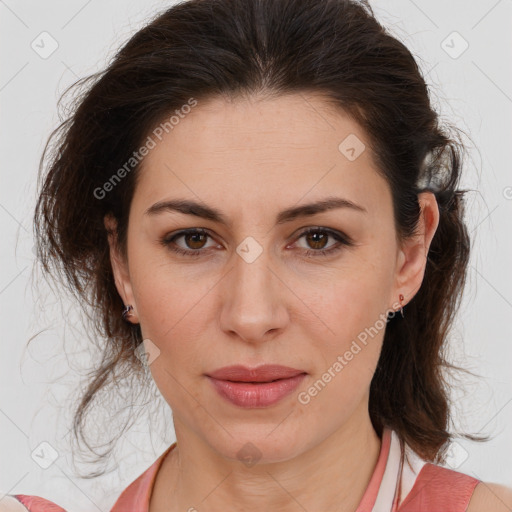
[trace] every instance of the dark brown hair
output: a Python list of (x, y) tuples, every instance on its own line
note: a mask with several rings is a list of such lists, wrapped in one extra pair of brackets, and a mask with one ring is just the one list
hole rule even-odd
[[(142, 340), (140, 327), (121, 320), (122, 301), (115, 286), (103, 218), (110, 211), (118, 221), (118, 244), (126, 255), (127, 218), (140, 164), (134, 165), (106, 194), (98, 192), (144, 143), (153, 128), (191, 102), (200, 102), (221, 95), (226, 98), (255, 95), (273, 97), (291, 93), (320, 92), (332, 105), (352, 116), (367, 132), (371, 153), (392, 191), (397, 237), (401, 240), (414, 234), (420, 214), (417, 194), (424, 190), (434, 191), (440, 210), (439, 226), (432, 241), (421, 288), (404, 309), (405, 318), (395, 317), (387, 323), (381, 356), (371, 384), (369, 410), (376, 432), (389, 425), (423, 458), (442, 464), (450, 439), (450, 402), (446, 371), (458, 369), (445, 359), (445, 343), (464, 288), (471, 242), (463, 218), (463, 192), (458, 187), (465, 148), (456, 135), (450, 136), (431, 106), (428, 89), (412, 53), (377, 21), (371, 8), (365, 1), (337, 0), (191, 0), (174, 5), (147, 24), (122, 47), (105, 70), (75, 83), (75, 101), (71, 114), (50, 136), (41, 160), (41, 170), (47, 160), (47, 172), (41, 175), (40, 191), (34, 217), (38, 258), (47, 274), (53, 272), (66, 282), (79, 300), (90, 307), (91, 330), (106, 342), (101, 347), (101, 364), (90, 373), (90, 381), (77, 406), (73, 422), (75, 437), (85, 439), (83, 427), (86, 415), (100, 392), (124, 379), (144, 376), (134, 350)], [(468, 434), (461, 434), (469, 439), (484, 440)]]

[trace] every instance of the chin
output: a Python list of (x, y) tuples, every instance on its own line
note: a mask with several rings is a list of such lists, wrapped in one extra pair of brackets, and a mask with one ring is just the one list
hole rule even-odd
[(243, 462), (248, 468), (258, 464), (285, 462), (299, 455), (309, 448), (310, 439), (302, 440), (287, 429), (279, 427), (277, 422), (253, 428), (241, 425), (239, 429), (227, 428), (231, 435), (222, 429), (223, 433), (220, 438), (217, 431), (214, 439), (210, 439), (206, 436), (206, 442), (223, 457), (230, 460)]

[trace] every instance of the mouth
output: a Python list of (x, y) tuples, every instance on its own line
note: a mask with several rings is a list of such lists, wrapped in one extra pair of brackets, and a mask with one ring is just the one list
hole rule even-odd
[(292, 393), (307, 375), (305, 371), (278, 365), (266, 365), (253, 369), (239, 366), (226, 367), (206, 375), (219, 395), (233, 405), (244, 408), (262, 408), (274, 405)]
[(281, 365), (271, 364), (265, 364), (254, 368), (250, 368), (242, 365), (227, 366), (214, 371), (207, 374), (207, 376), (215, 379), (233, 382), (246, 383), (267, 383), (294, 377), (301, 374), (307, 374), (304, 370)]
[[(285, 380), (290, 378), (292, 377), (288, 377), (286, 378), (281, 378), (270, 380), (251, 381), (239, 380), (226, 379), (227, 382), (241, 383), (252, 384), (257, 384), (255, 385), (280, 381)], [(296, 375), (300, 375), (302, 374), (298, 374)], [(221, 380), (223, 379), (218, 379)]]

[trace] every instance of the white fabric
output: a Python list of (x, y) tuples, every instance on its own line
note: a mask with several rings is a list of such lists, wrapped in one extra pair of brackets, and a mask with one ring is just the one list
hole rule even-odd
[(411, 490), (420, 471), (427, 462), (419, 457), (407, 444), (405, 447), (406, 458), (402, 472), (401, 489), (401, 493), (399, 502), (399, 506), (402, 503)]
[(405, 460), (402, 459), (402, 452), (398, 435), (392, 430), (389, 452), (383, 476), (372, 512), (392, 512), (394, 503), (400, 488), (400, 494), (398, 505), (400, 505), (411, 490), (421, 469), (427, 461), (422, 459), (405, 443)]
[(400, 467), (401, 451), (398, 437), (394, 431), (392, 431), (388, 456), (383, 476), (372, 512), (391, 512), (394, 498), (396, 492), (398, 479), (400, 471)]

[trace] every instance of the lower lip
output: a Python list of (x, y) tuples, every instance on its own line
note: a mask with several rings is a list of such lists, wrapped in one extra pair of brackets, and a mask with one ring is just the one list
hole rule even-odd
[(271, 382), (259, 383), (233, 382), (208, 377), (219, 394), (233, 404), (240, 407), (249, 408), (262, 408), (270, 406), (278, 402), (291, 393), (296, 389), (306, 375), (307, 374), (300, 374), (296, 376)]

